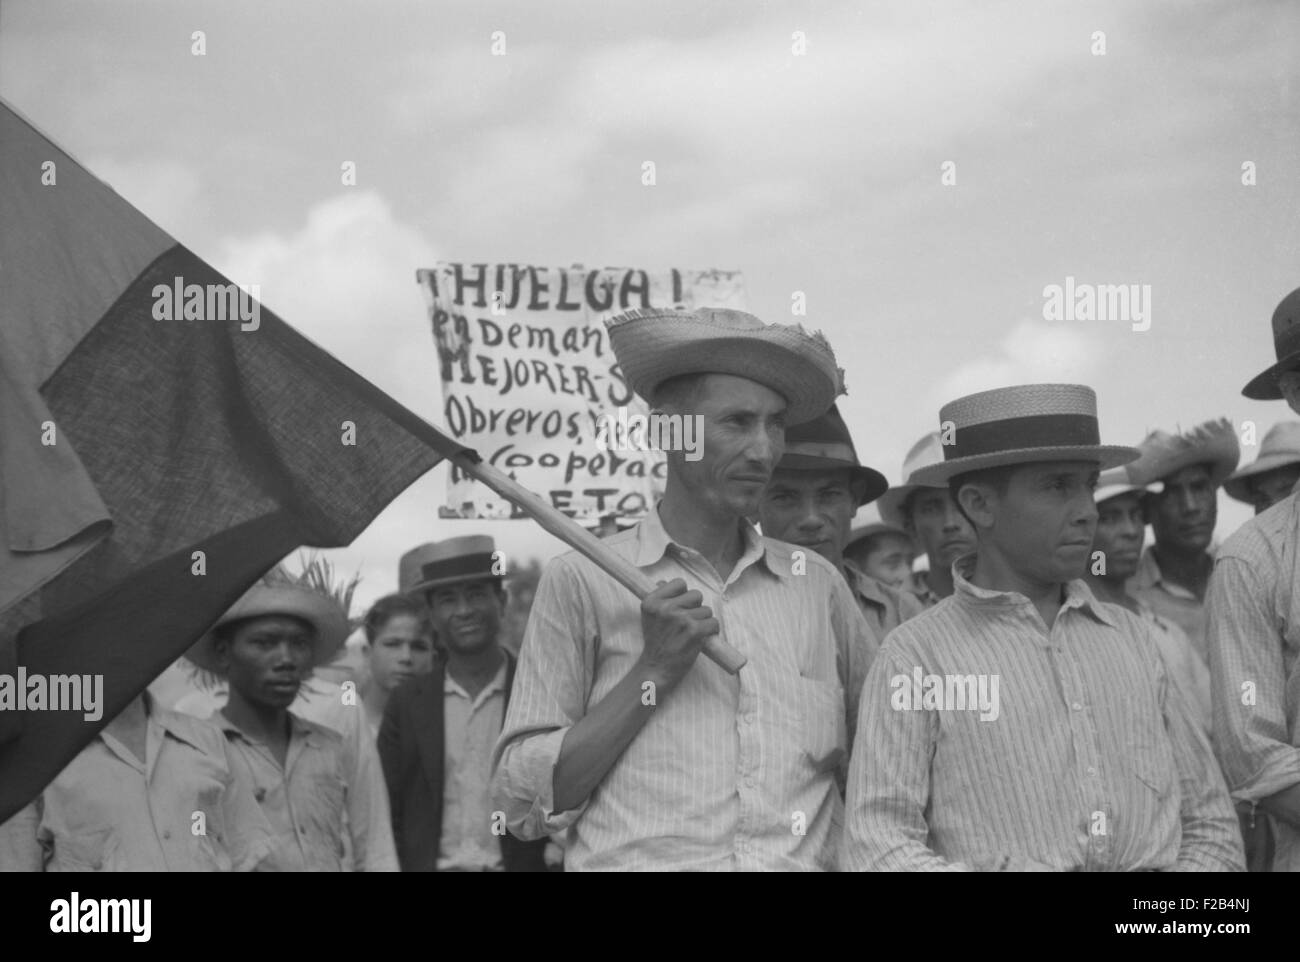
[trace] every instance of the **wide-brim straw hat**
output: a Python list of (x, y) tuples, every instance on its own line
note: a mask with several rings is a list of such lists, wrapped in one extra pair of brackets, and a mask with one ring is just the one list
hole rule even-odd
[(1135, 484), (1130, 475), (1128, 466), (1114, 468), (1101, 472), (1094, 494), (1094, 503), (1099, 505), (1108, 500), (1126, 494), (1132, 493), (1145, 494), (1148, 489), (1145, 485)]
[(218, 676), (222, 675), (216, 652), (214, 635), (217, 628), (228, 623), (266, 616), (289, 616), (301, 619), (314, 628), (311, 668), (329, 662), (344, 645), (350, 630), (346, 614), (340, 604), (332, 598), (306, 585), (287, 583), (268, 584), (262, 580), (248, 590), (186, 653), (186, 657), (199, 668)]
[(989, 468), (1038, 462), (1069, 461), (1097, 462), (1101, 471), (1125, 464), (1137, 458), (1139, 451), (1130, 447), (1101, 444), (1094, 391), (1087, 386), (1072, 384), (1029, 384), (978, 392), (945, 404), (940, 411), (940, 432), (944, 462), (917, 469), (910, 480), (914, 483), (932, 486), (945, 485), (951, 478), (964, 473)]
[(1129, 475), (1136, 484), (1154, 485), (1186, 467), (1203, 464), (1208, 466), (1211, 484), (1219, 486), (1233, 473), (1240, 459), (1240, 450), (1235, 429), (1230, 420), (1223, 418), (1205, 422), (1188, 430), (1175, 434), (1159, 430), (1151, 432), (1139, 445), (1140, 458), (1129, 465)]
[(905, 527), (905, 520), (902, 508), (912, 493), (923, 488), (943, 488), (945, 485), (924, 485), (913, 483), (913, 477), (918, 468), (943, 462), (943, 449), (939, 432), (932, 432), (919, 440), (909, 451), (903, 463), (902, 472), (903, 484), (891, 487), (882, 494), (876, 503), (879, 513), (884, 521), (901, 529)]
[(1300, 421), (1289, 420), (1277, 423), (1266, 434), (1261, 444), (1259, 454), (1254, 462), (1238, 470), (1226, 479), (1223, 484), (1224, 491), (1233, 499), (1246, 503), (1252, 503), (1250, 491), (1250, 480), (1257, 476), (1279, 468), (1300, 463)]
[(635, 393), (652, 405), (659, 384), (674, 377), (696, 373), (728, 374), (753, 380), (777, 392), (787, 400), (787, 426), (807, 422), (826, 412), (844, 390), (842, 369), (837, 366), (831, 346), (820, 333), (809, 334), (799, 325), (766, 324), (749, 313), (728, 309), (706, 308), (689, 311), (678, 309), (630, 310), (606, 321), (612, 347), (625, 379)]
[(860, 463), (848, 429), (836, 406), (832, 405), (828, 411), (813, 420), (789, 427), (786, 432), (784, 453), (777, 465), (777, 469), (801, 471), (828, 471), (848, 469), (852, 483), (859, 489), (856, 505), (860, 507), (875, 500), (888, 488), (888, 482), (883, 474)]
[(1277, 400), (1283, 397), (1276, 380), (1280, 374), (1300, 367), (1300, 287), (1289, 294), (1279, 302), (1272, 317), (1272, 325), (1276, 362), (1254, 378), (1243, 388), (1242, 393), (1245, 397), (1257, 400)]
[(417, 560), (419, 568), (410, 575), (415, 581), (405, 592), (422, 594), (436, 588), (485, 579), (500, 579), (504, 576), (496, 572), (503, 570), (498, 564), (494, 539), (483, 535), (470, 535), (451, 538), (421, 546), (413, 551), (418, 555), (407, 567), (414, 567)]

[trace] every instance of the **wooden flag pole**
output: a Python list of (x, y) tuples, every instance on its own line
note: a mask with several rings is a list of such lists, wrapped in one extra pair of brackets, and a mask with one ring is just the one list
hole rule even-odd
[[(464, 450), (450, 459), (463, 472), (481, 482), (520, 508), (550, 533), (591, 560), (642, 600), (657, 587), (641, 570), (618, 555), (600, 540), (533, 492), (468, 451)], [(742, 654), (715, 635), (706, 641), (702, 652), (729, 673), (735, 675), (747, 661)]]

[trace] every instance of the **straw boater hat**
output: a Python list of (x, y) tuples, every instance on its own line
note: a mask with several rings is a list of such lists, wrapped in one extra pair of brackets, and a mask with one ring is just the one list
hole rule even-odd
[(222, 674), (216, 652), (214, 632), (222, 625), (254, 618), (276, 615), (297, 617), (313, 628), (311, 667), (323, 665), (334, 657), (347, 639), (349, 627), (345, 611), (338, 601), (318, 588), (272, 576), (264, 578), (247, 591), (186, 653), (186, 657), (199, 668), (217, 677)]
[(1286, 466), (1300, 463), (1300, 421), (1289, 420), (1276, 423), (1264, 437), (1257, 458), (1251, 465), (1241, 468), (1224, 481), (1223, 486), (1226, 493), (1235, 500), (1251, 504), (1250, 484), (1252, 477)]
[(827, 471), (847, 468), (850, 472), (851, 481), (859, 491), (856, 505), (860, 507), (878, 498), (888, 487), (887, 478), (873, 469), (860, 464), (848, 429), (836, 406), (832, 405), (826, 413), (810, 421), (790, 427), (786, 430), (784, 454), (777, 465), (778, 469), (802, 471)]
[(908, 453), (902, 467), (903, 484), (889, 488), (877, 501), (877, 508), (884, 521), (901, 529), (906, 526), (902, 508), (908, 498), (914, 491), (924, 488), (945, 487), (941, 485), (924, 485), (913, 483), (913, 475), (918, 468), (943, 462), (943, 449), (939, 432), (932, 432), (919, 440)]
[(1233, 473), (1241, 456), (1235, 430), (1231, 421), (1224, 418), (1206, 422), (1180, 434), (1173, 434), (1160, 430), (1153, 431), (1139, 444), (1140, 458), (1129, 466), (1129, 476), (1138, 484), (1153, 485), (1186, 467), (1202, 464), (1208, 465), (1212, 485), (1218, 486)]
[(1243, 388), (1242, 393), (1245, 397), (1257, 400), (1277, 400), (1283, 397), (1276, 380), (1281, 373), (1300, 368), (1300, 288), (1286, 296), (1278, 305), (1272, 317), (1272, 325), (1276, 362), (1254, 378)]
[(1125, 464), (1139, 455), (1135, 448), (1100, 444), (1095, 392), (1087, 386), (1070, 384), (1032, 384), (997, 389), (969, 395), (944, 405), (940, 412), (940, 423), (954, 425), (950, 443), (943, 445), (944, 462), (916, 469), (910, 480), (913, 484), (942, 485), (958, 474), (999, 466), (1051, 461), (1096, 461), (1102, 470)]
[(413, 582), (406, 592), (425, 593), (435, 588), (484, 579), (502, 579), (502, 575), (493, 572), (493, 555), (496, 550), (493, 538), (481, 535), (472, 535), (452, 538), (420, 546), (407, 554), (416, 556), (408, 565)]
[(809, 421), (824, 413), (844, 390), (842, 369), (837, 366), (830, 345), (820, 333), (809, 334), (799, 325), (766, 324), (748, 313), (728, 309), (704, 308), (691, 311), (680, 309), (630, 310), (606, 321), (612, 347), (626, 381), (637, 394), (653, 406), (656, 387), (668, 379), (691, 373), (724, 373), (753, 380), (781, 394), (788, 403), (787, 424), (792, 425)]

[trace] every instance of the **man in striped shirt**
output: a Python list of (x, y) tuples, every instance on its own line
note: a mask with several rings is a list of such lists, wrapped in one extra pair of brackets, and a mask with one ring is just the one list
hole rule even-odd
[(892, 631), (870, 669), (863, 691), (856, 738), (873, 749), (854, 753), (849, 776), (845, 867), (862, 870), (1241, 870), (1243, 861), (1236, 820), (1208, 744), (1177, 687), (1169, 681), (1147, 623), (1127, 610), (1098, 602), (1083, 580), (1098, 519), (1092, 495), (1099, 471), (1134, 459), (1136, 450), (1100, 445), (1094, 393), (1080, 385), (1028, 385), (974, 394), (944, 406), (945, 460), (912, 476), (917, 483), (946, 482), (977, 534), (977, 551), (954, 565), (955, 594)]
[[(1207, 599), (1209, 648), (1216, 746), (1233, 797), (1252, 806), (1251, 821), (1266, 814), (1272, 819), (1274, 840), (1273, 871), (1300, 871), (1300, 701), (1294, 694), (1300, 687), (1300, 571), (1300, 496), (1294, 493), (1248, 521), (1224, 543), (1218, 553)], [(1272, 318), (1277, 362), (1252, 380), (1241, 392), (1254, 400), (1284, 400), (1300, 414), (1300, 288), (1282, 300)]]
[[(546, 566), (530, 612), (508, 713), (496, 751), (495, 799), (511, 832), (524, 839), (566, 831), (566, 870), (812, 870), (834, 868), (844, 812), (835, 774), (846, 752), (844, 681), (850, 647), (867, 643), (867, 628), (839, 571), (814, 552), (795, 558), (793, 546), (759, 536), (749, 522), (783, 448), (785, 424), (809, 421), (829, 408), (841, 386), (829, 346), (798, 328), (767, 325), (740, 311), (633, 311), (611, 322), (611, 342), (630, 385), (660, 413), (701, 418), (703, 444), (693, 459), (669, 449), (665, 496), (640, 524), (603, 542), (661, 585), (641, 603), (604, 571), (572, 552)], [(748, 661), (736, 676), (697, 656), (711, 635), (739, 649)]]

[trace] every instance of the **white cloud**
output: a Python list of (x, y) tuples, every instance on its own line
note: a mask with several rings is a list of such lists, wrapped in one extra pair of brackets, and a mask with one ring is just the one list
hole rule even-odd
[(1102, 357), (1102, 348), (1097, 336), (1071, 322), (1054, 322), (1024, 318), (1012, 328), (992, 353), (968, 360), (946, 375), (931, 393), (929, 408), (937, 411), (944, 403), (972, 393), (1016, 384), (1059, 382), (1091, 384), (1098, 372), (1098, 364)]

